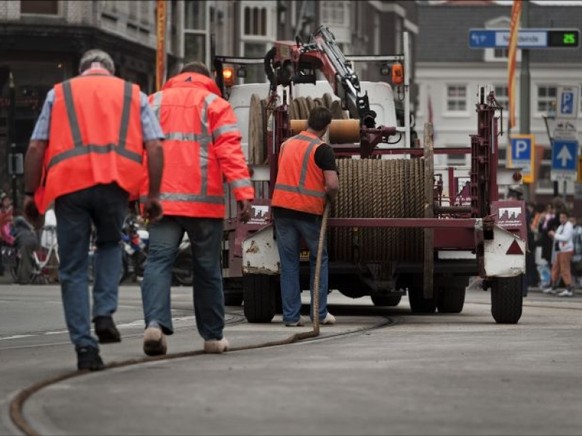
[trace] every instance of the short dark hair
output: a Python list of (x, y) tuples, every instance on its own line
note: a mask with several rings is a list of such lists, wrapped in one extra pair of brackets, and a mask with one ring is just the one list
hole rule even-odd
[(308, 127), (316, 131), (320, 131), (325, 129), (331, 122), (332, 118), (332, 113), (328, 108), (321, 106), (317, 106), (312, 109), (309, 116), (307, 124), (308, 124)]
[(204, 75), (208, 77), (210, 77), (210, 73), (208, 68), (204, 63), (197, 61), (193, 61), (184, 65), (180, 73), (196, 73)]

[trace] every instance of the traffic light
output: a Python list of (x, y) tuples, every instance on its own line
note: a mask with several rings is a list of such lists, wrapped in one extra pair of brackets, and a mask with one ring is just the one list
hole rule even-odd
[(548, 47), (561, 47), (576, 48), (580, 46), (580, 30), (576, 29), (568, 29), (564, 30), (548, 30)]

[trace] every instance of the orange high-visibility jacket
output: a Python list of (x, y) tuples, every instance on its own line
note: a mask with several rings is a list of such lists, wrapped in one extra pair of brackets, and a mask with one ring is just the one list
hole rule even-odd
[(315, 162), (314, 156), (317, 149), (323, 142), (316, 135), (303, 131), (297, 135), (289, 139), (282, 144), (279, 157), (279, 167), (271, 205), (318, 215), (323, 215), (325, 201), (325, 182), (323, 171)]
[(77, 77), (54, 86), (55, 97), (51, 113), (49, 140), (44, 157), (43, 174), (41, 185), (35, 195), (35, 201), (40, 212), (44, 213), (51, 202), (60, 196), (101, 184), (116, 183), (131, 195), (137, 197), (143, 176), (142, 163), (144, 151), (140, 110), (140, 92), (138, 86), (113, 76), (102, 74), (93, 74)]
[[(254, 190), (251, 183), (248, 167), (241, 147), (241, 137), (234, 112), (228, 102), (220, 97), (220, 91), (213, 80), (203, 75), (194, 73), (182, 73), (169, 80), (160, 91), (150, 96), (150, 103), (162, 127), (165, 137), (163, 145), (164, 151), (164, 170), (161, 183), (160, 194), (164, 215), (194, 217), (225, 218), (225, 206), (224, 181), (228, 182), (236, 201), (254, 199)], [(141, 198), (148, 194), (148, 186), (147, 179), (141, 190)]]

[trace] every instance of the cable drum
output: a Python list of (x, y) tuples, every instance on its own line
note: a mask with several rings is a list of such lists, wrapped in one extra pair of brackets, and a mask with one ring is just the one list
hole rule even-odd
[[(267, 99), (261, 99), (258, 94), (252, 94), (249, 108), (248, 139), (248, 158), (249, 164), (256, 165), (262, 165), (266, 163), (268, 158), (267, 147), (267, 125), (269, 117), (271, 114), (267, 107)], [(297, 97), (291, 100), (288, 105), (289, 116), (290, 120), (307, 120), (312, 109), (319, 106), (327, 107), (332, 113), (333, 120), (348, 120), (349, 116), (348, 112), (343, 110), (339, 100), (334, 100), (329, 93), (325, 93), (322, 97), (313, 98), (309, 97)]]
[[(422, 218), (424, 213), (424, 158), (408, 159), (337, 159), (337, 165), (340, 177), (340, 189), (331, 215), (336, 218)], [(423, 254), (423, 229), (405, 228), (334, 227), (329, 230), (329, 251), (331, 260), (355, 263), (378, 263), (396, 261), (421, 261)]]

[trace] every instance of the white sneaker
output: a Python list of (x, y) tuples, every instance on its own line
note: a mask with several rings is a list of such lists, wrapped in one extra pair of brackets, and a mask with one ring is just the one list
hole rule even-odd
[(328, 312), (326, 316), (321, 322), (321, 324), (326, 325), (332, 325), (336, 323), (336, 319), (332, 314)]
[(223, 337), (222, 339), (218, 340), (206, 340), (204, 343), (204, 352), (207, 353), (220, 354), (226, 351), (228, 351), (229, 347), (229, 343), (227, 339)]
[(564, 290), (557, 295), (560, 297), (573, 297), (573, 292), (567, 289)]
[(544, 289), (541, 291), (545, 294), (556, 294), (556, 290), (554, 288), (550, 287)]
[(154, 327), (148, 327), (144, 333), (143, 350), (146, 355), (150, 356), (165, 355), (167, 352), (167, 345), (165, 336), (160, 328)]
[(286, 322), (285, 325), (287, 327), (303, 327), (305, 324), (305, 320), (301, 315), (299, 319), (299, 320), (295, 322)]

